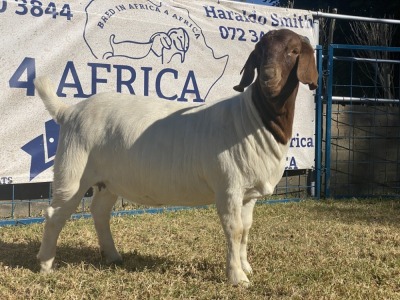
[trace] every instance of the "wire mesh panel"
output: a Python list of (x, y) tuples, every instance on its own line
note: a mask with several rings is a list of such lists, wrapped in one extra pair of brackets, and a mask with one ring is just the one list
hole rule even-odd
[[(366, 196), (391, 196), (400, 194), (400, 107), (399, 103), (400, 81), (400, 48), (374, 47), (343, 45), (331, 45), (328, 58), (327, 102), (326, 111), (326, 153), (325, 164), (326, 168), (325, 187), (325, 196), (349, 196), (353, 197)], [(375, 58), (382, 57), (382, 52), (387, 53), (387, 59)]]
[[(27, 184), (18, 184), (0, 185), (0, 225), (28, 224), (43, 221), (44, 209), (51, 203), (52, 188), (52, 184), (48, 182), (43, 183)], [(92, 195), (91, 191), (88, 191), (83, 199), (82, 198), (81, 204), (78, 208), (77, 213), (81, 213), (87, 210), (88, 204)]]

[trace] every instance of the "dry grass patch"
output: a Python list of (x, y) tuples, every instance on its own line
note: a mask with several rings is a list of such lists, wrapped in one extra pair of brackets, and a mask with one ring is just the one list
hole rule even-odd
[(49, 275), (41, 275), (35, 257), (38, 250), (42, 231), (42, 225), (0, 228), (0, 299), (116, 299), (400, 299), (400, 201), (351, 200), (347, 201), (305, 201), (297, 203), (257, 206), (250, 239), (249, 258), (255, 272), (251, 277), (252, 285), (249, 289), (227, 285), (225, 277), (225, 239), (214, 208), (160, 214), (112, 218), (112, 228), (117, 246), (125, 262), (120, 266), (106, 266), (99, 253), (92, 220), (82, 220), (69, 222), (60, 236), (57, 257), (57, 271)]

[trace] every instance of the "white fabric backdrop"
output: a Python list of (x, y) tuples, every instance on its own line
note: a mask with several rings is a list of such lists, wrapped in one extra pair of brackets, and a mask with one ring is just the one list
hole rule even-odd
[[(190, 1), (186, 0), (166, 1), (128, 1), (124, 0), (60, 1), (17, 0), (13, 1), (0, 1), (0, 30), (3, 40), (0, 46), (0, 115), (2, 127), (0, 134), (0, 184), (52, 181), (52, 168), (58, 137), (58, 127), (51, 119), (42, 102), (34, 92), (33, 80), (36, 76), (49, 75), (57, 87), (57, 92), (68, 104), (74, 104), (97, 92), (113, 91), (165, 98), (159, 101), (185, 101), (190, 105), (211, 101), (235, 94), (233, 86), (239, 83), (241, 77), (239, 73), (252, 49), (262, 34), (274, 29), (288, 28), (308, 37), (312, 44), (316, 45), (315, 34), (318, 30), (310, 12), (225, 1)], [(314, 164), (314, 102), (312, 92), (302, 85), (299, 92), (296, 110), (294, 134), (287, 160), (287, 168), (310, 169)]]

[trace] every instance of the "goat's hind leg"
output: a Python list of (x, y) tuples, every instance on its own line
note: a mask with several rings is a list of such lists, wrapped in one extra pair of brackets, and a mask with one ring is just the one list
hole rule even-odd
[(53, 185), (54, 189), (52, 204), (46, 209), (45, 218), (46, 219), (42, 241), (39, 252), (37, 256), (40, 262), (41, 268), (41, 272), (46, 273), (50, 272), (53, 266), (53, 262), (56, 254), (56, 247), (58, 238), (61, 231), (66, 222), (66, 220), (70, 218), (71, 214), (74, 213), (82, 198), (87, 190), (87, 187), (77, 184), (73, 185), (69, 188), (64, 190), (59, 188), (59, 186), (55, 180)]
[(99, 185), (94, 188), (94, 195), (90, 209), (92, 214), (99, 242), (100, 250), (106, 259), (107, 264), (114, 263), (118, 264), (123, 261), (115, 246), (110, 228), (110, 214), (113, 207), (118, 197), (117, 195), (113, 194), (105, 187)]

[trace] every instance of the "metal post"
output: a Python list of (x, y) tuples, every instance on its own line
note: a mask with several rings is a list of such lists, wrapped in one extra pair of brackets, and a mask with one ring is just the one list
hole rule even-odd
[(315, 119), (316, 117), (315, 138), (315, 195), (316, 199), (320, 199), (321, 195), (321, 175), (322, 153), (322, 117), (323, 113), (322, 102), (322, 72), (323, 68), (322, 47), (323, 46), (317, 45), (317, 63), (319, 75), (318, 84), (318, 88), (316, 92), (316, 112)]
[(334, 50), (333, 45), (329, 45), (328, 52), (328, 70), (327, 93), (326, 116), (326, 125), (325, 132), (326, 130), (325, 153), (325, 197), (331, 197), (330, 184), (330, 180), (331, 158), (331, 129), (332, 107), (332, 95), (333, 75), (332, 77), (333, 71), (333, 54)]
[(14, 219), (15, 202), (15, 184), (13, 184), (12, 187), (12, 194), (11, 209), (11, 219)]

